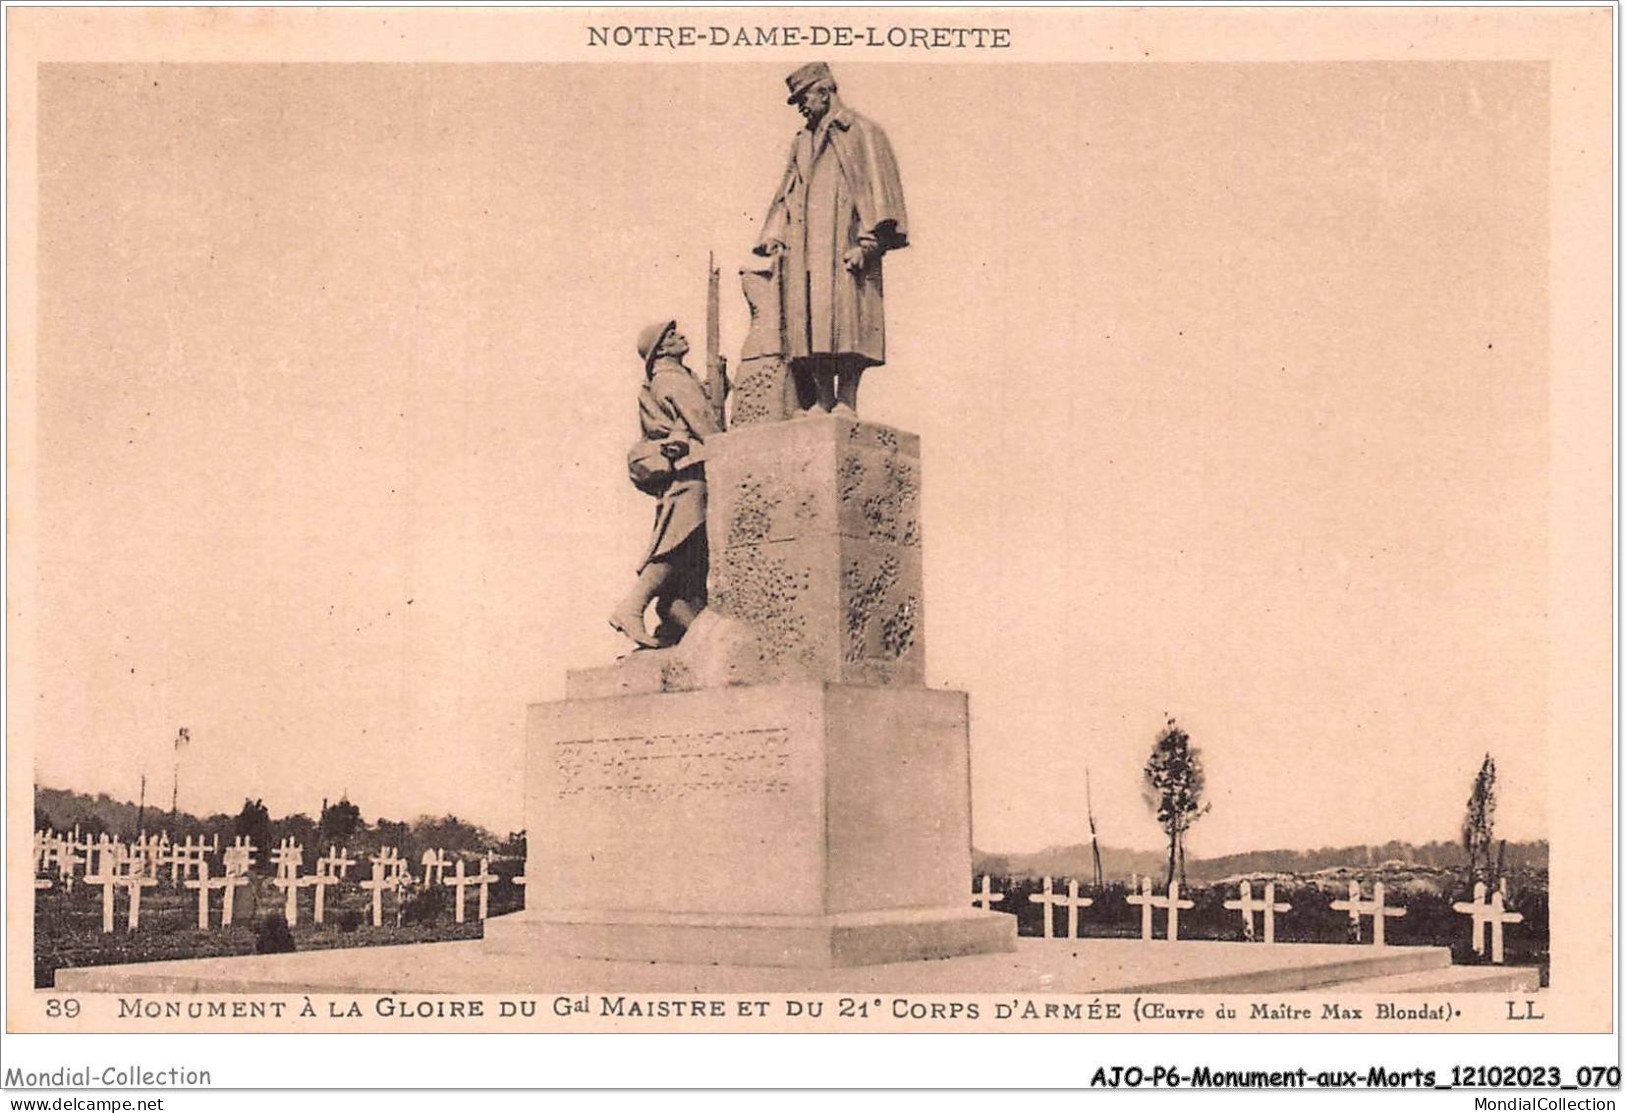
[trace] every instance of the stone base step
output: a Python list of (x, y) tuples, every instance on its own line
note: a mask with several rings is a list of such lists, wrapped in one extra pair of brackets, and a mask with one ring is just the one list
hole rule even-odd
[[(1442, 947), (1373, 947), (1362, 948), (1340, 947), (1340, 955), (1347, 955), (1352, 949), (1361, 952), (1355, 957), (1341, 957), (1337, 960), (1240, 974), (1223, 974), (1172, 979), (1127, 986), (1118, 992), (1199, 993), (1241, 993), (1267, 994), (1301, 991), (1376, 978), (1450, 969), (1450, 950)], [(1312, 953), (1322, 945), (1294, 945), (1302, 953)], [(1255, 945), (1233, 944), (1242, 948)]]
[(1534, 967), (1452, 965), (1447, 967), (1361, 979), (1342, 984), (1339, 988), (1353, 994), (1400, 994), (1462, 992), (1533, 992), (1539, 989), (1539, 969)]
[(842, 968), (1013, 952), (1016, 947), (1015, 917), (959, 907), (868, 912), (818, 916), (712, 915), (590, 910), (556, 910), (509, 918), (509, 924), (487, 926), (486, 938), (495, 946), (511, 950), (522, 963), (529, 956), (561, 955), (599, 960), (764, 967)]

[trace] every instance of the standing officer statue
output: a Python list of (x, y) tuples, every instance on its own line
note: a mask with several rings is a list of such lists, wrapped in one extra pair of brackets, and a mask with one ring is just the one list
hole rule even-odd
[(907, 246), (907, 223), (897, 163), (882, 129), (842, 104), (829, 66), (818, 61), (798, 68), (787, 79), (789, 99), (807, 121), (794, 140), (786, 172), (773, 199), (755, 253), (777, 259), (782, 285), (785, 348), (802, 414), (818, 411), (854, 416), (862, 371), (885, 361), (882, 260), (886, 252)]

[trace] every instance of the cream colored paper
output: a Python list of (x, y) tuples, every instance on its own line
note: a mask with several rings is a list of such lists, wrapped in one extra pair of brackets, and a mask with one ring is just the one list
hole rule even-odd
[[(1501, 763), (1504, 834), (1551, 841), (1552, 984), (1529, 1021), (1503, 995), (1460, 995), (1451, 1031), (1599, 1031), (1611, 1011), (1609, 12), (1599, 9), (390, 11), (11, 11), (8, 807), (11, 1029), (365, 1031), (386, 1026), (369, 996), (362, 1016), (120, 1019), (113, 995), (86, 995), (71, 1022), (30, 992), (29, 823), (34, 782), (133, 799), (141, 767), (163, 783), (175, 724), (195, 724), (181, 806), (215, 812), (262, 795), (277, 815), (347, 791), (370, 817), (453, 812), (500, 831), (520, 827), (524, 706), (561, 696), (564, 669), (609, 662), (619, 647), (601, 620), (630, 577), (649, 509), (619, 474), (638, 380), (633, 338), (648, 321), (675, 315), (700, 336), (707, 251), (723, 264), (723, 352), (736, 356), (746, 316), (731, 274), (746, 258), (796, 125), (781, 80), (796, 64), (827, 58), (850, 104), (884, 124), (902, 162), (914, 243), (887, 264), (888, 363), (865, 380), (863, 414), (922, 435), (929, 684), (971, 692), (975, 845), (1016, 852), (1081, 841), (1084, 768), (1112, 841), (1155, 851), (1159, 837), (1139, 798), (1139, 766), (1165, 715), (1178, 715), (1205, 750), (1214, 811), (1192, 830), (1193, 854), (1455, 837), (1470, 778), (1485, 750)], [(1052, 1022), (989, 1024), (993, 997), (951, 984), (927, 992), (980, 1014), (811, 1021), (742, 1015), (726, 990), (723, 1018), (656, 1022), (682, 1030), (1058, 1030)], [(482, 981), (469, 997), (533, 1001), (538, 1015), (491, 1026), (552, 1031), (631, 1028), (613, 1017), (556, 1017), (551, 993), (506, 994)], [(1309, 1030), (1405, 1030), (1366, 1016)], [(810, 29), (852, 27), (854, 46), (824, 45)], [(797, 46), (737, 45), (779, 27)], [(474, 1031), (483, 1021), (436, 1017), (424, 1028)], [(1183, 1030), (1246, 1030), (1210, 1015)]]

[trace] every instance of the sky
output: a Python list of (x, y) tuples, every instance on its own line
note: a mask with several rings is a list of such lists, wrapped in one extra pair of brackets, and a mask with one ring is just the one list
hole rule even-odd
[[(887, 260), (888, 364), (864, 379), (863, 416), (922, 435), (927, 682), (971, 693), (974, 841), (988, 851), (1021, 851), (1086, 840), (1085, 777), (1104, 843), (1152, 849), (1161, 838), (1140, 793), (1140, 771), (1159, 729), (1174, 715), (1203, 753), (1212, 810), (1188, 836), (1191, 854), (1456, 837), (1473, 774), (1487, 751), (1500, 766), (1499, 833), (1517, 840), (1546, 834), (1548, 534), (1546, 70), (1523, 64), (1414, 63), (837, 66), (843, 97), (886, 129), (901, 165), (912, 245)], [(250, 795), (283, 814), (347, 793), (369, 820), (451, 812), (499, 831), (520, 827), (524, 706), (562, 697), (565, 669), (610, 662), (622, 647), (603, 619), (627, 586), (647, 535), (650, 504), (624, 480), (624, 447), (636, 432), (637, 331), (670, 315), (701, 337), (707, 252), (724, 268), (723, 351), (736, 355), (747, 314), (736, 283), (800, 118), (783, 102), (784, 65), (53, 65), (40, 71), (40, 299), (35, 518), (18, 524), (39, 546), (32, 682), (38, 783), (133, 798), (169, 801), (180, 725), (180, 807), (233, 811)]]

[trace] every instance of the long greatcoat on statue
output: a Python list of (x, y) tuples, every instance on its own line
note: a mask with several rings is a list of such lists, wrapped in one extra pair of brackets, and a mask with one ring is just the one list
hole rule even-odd
[[(766, 218), (756, 253), (765, 255), (772, 240), (785, 244), (782, 262), (786, 357), (791, 359), (823, 354), (849, 354), (863, 357), (867, 365), (885, 362), (882, 274), (882, 253), (908, 245), (903, 195), (896, 161), (885, 135), (877, 125), (838, 103), (823, 117), (816, 131), (803, 128), (794, 141), (787, 170)], [(860, 237), (872, 237), (880, 249), (856, 272), (848, 272), (842, 259), (849, 249), (859, 246)]]
[(639, 395), (639, 415), (643, 438), (654, 443), (676, 438), (689, 443), (689, 452), (672, 466), (677, 469), (671, 483), (659, 497), (650, 545), (638, 567), (639, 572), (652, 561), (668, 556), (705, 524), (707, 499), (703, 465), (703, 441), (719, 432), (708, 396), (694, 375), (676, 359), (663, 357), (654, 362), (646, 382)]

